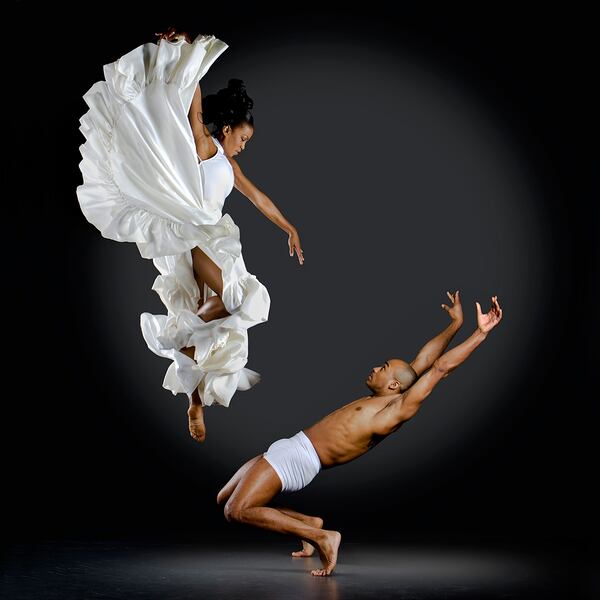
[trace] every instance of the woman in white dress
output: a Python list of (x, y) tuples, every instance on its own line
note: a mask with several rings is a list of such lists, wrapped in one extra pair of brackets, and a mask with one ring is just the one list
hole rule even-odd
[(268, 218), (288, 234), (289, 255), (305, 263), (298, 233), (267, 196), (246, 177), (233, 157), (243, 151), (253, 135), (252, 102), (240, 80), (230, 79), (228, 87), (202, 100), (199, 81), (228, 45), (211, 35), (199, 35), (193, 42), (188, 35), (169, 27), (156, 44), (144, 44), (104, 68), (105, 81), (99, 81), (83, 96), (90, 109), (79, 121), (86, 141), (80, 148), (83, 158), (80, 165), (84, 183), (77, 188), (78, 202), (86, 218), (108, 239), (135, 242), (143, 258), (151, 258), (160, 273), (153, 285), (167, 309), (167, 315), (141, 314), (140, 323), (146, 344), (155, 353), (171, 360), (162, 385), (174, 394), (186, 393), (189, 400), (188, 414), (190, 435), (201, 443), (205, 438), (203, 407), (217, 403), (228, 407), (235, 390), (247, 390), (261, 379), (258, 373), (245, 367), (248, 355), (248, 328), (268, 319), (270, 300), (266, 287), (245, 269), (238, 229), (229, 214), (222, 214), (223, 202), (235, 186)]

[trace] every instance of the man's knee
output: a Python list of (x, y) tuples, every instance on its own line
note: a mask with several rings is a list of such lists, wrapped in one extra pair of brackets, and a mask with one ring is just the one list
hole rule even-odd
[(224, 513), (225, 519), (229, 522), (235, 521), (240, 522), (243, 520), (243, 513), (244, 509), (242, 505), (236, 502), (228, 501), (224, 508)]
[(226, 489), (224, 486), (218, 493), (216, 497), (216, 501), (218, 505), (222, 505), (227, 499), (230, 494), (228, 494)]

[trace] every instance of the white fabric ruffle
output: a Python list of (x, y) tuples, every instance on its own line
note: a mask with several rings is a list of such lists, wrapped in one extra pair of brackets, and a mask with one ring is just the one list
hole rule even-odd
[[(141, 327), (145, 341), (152, 352), (173, 360), (162, 385), (174, 393), (192, 394), (197, 388), (206, 406), (216, 402), (227, 407), (236, 389), (245, 390), (259, 381), (259, 374), (245, 367), (248, 356), (247, 328), (267, 320), (270, 304), (268, 291), (246, 268), (242, 257), (239, 230), (229, 215), (204, 201), (202, 184), (191, 127), (187, 116), (196, 85), (227, 45), (213, 36), (199, 36), (192, 44), (182, 41), (144, 44), (104, 68), (105, 81), (96, 82), (83, 97), (90, 109), (79, 121), (86, 141), (81, 147), (83, 184), (77, 188), (78, 201), (84, 216), (108, 239), (136, 243), (142, 257), (152, 259), (160, 272), (153, 286), (168, 310), (168, 315), (141, 314)], [(221, 268), (223, 280), (223, 302), (231, 316), (205, 323), (196, 313), (199, 291), (193, 276), (191, 249), (198, 246)], [(179, 350), (195, 345), (195, 361)]]

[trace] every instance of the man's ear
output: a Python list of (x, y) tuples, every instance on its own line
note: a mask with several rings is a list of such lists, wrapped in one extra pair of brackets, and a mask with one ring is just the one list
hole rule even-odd
[(396, 379), (392, 380), (388, 386), (388, 390), (389, 389), (396, 391), (399, 391), (400, 385), (400, 384)]

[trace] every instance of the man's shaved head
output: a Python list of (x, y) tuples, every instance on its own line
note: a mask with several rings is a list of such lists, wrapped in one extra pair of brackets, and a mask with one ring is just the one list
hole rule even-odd
[(417, 378), (417, 375), (411, 365), (404, 361), (399, 359), (393, 359), (391, 362), (394, 368), (393, 375), (400, 384), (400, 391), (405, 391), (414, 383)]
[(400, 359), (389, 359), (379, 366), (374, 367), (366, 382), (367, 386), (377, 395), (397, 394), (407, 390), (418, 378), (416, 373), (409, 363)]

